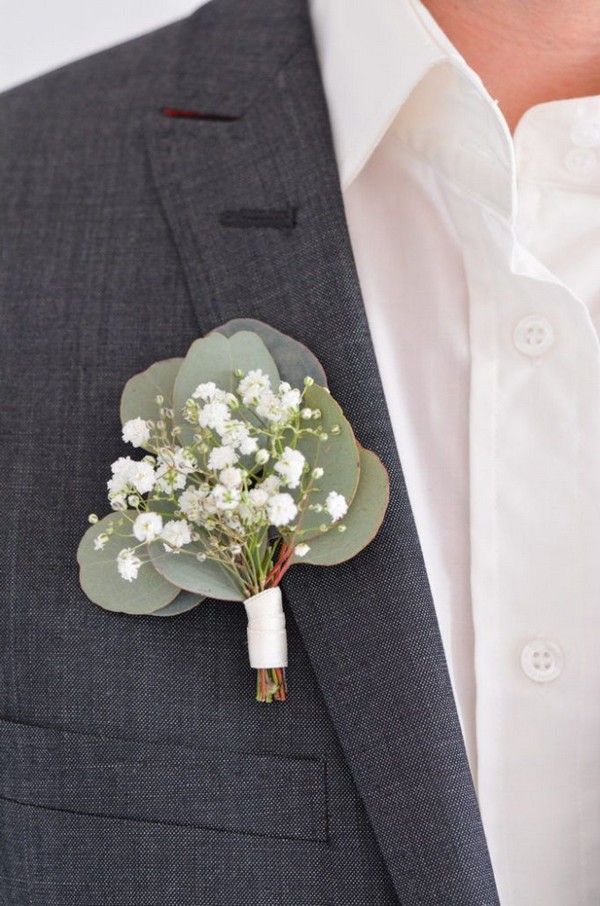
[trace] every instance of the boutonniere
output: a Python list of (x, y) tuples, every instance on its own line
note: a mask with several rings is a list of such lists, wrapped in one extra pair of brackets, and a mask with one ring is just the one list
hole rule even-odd
[(245, 319), (232, 321), (193, 343), (185, 357), (161, 361), (127, 381), (121, 400), (122, 439), (147, 453), (141, 460), (123, 456), (112, 464), (107, 496), (113, 511), (102, 519), (93, 514), (78, 550), (81, 586), (90, 600), (105, 609), (139, 615), (174, 616), (197, 606), (205, 597), (245, 603), (250, 666), (257, 669), (257, 701), (285, 700), (287, 649), (280, 581), (293, 564), (336, 565), (358, 554), (377, 533), (387, 507), (389, 488), (387, 472), (375, 454), (361, 447), (342, 411), (329, 392), (321, 364), (305, 346), (261, 322)]

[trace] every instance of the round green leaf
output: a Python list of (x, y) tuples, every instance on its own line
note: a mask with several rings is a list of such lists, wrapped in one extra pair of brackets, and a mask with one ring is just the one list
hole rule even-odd
[(180, 416), (185, 404), (199, 384), (213, 381), (220, 390), (234, 392), (240, 379), (235, 376), (235, 371), (239, 369), (245, 373), (253, 369), (260, 369), (271, 378), (271, 387), (277, 389), (280, 379), (277, 367), (265, 344), (257, 334), (243, 330), (229, 338), (219, 333), (214, 332), (194, 342), (190, 348), (176, 377), (174, 391), (175, 421), (182, 427), (181, 444), (192, 444), (194, 429)]
[[(80, 568), (80, 583), (85, 593), (91, 601), (107, 610), (136, 614), (148, 614), (167, 605), (178, 596), (180, 589), (157, 572), (151, 561), (144, 562), (139, 571), (137, 579), (130, 582), (122, 578), (118, 573), (116, 559), (119, 552), (124, 548), (133, 547), (139, 544), (131, 532), (131, 519), (137, 517), (135, 511), (112, 513), (88, 529), (80, 542), (77, 555)], [(102, 550), (96, 552), (93, 541), (112, 526), (115, 530)], [(141, 560), (148, 557), (144, 547), (140, 553)]]
[[(370, 543), (380, 528), (386, 511), (389, 499), (389, 480), (387, 472), (380, 460), (373, 452), (360, 447), (360, 480), (355, 494), (346, 516), (329, 531), (313, 538), (308, 542), (311, 550), (303, 557), (294, 556), (291, 563), (309, 563), (317, 565), (334, 565), (345, 561), (355, 556)], [(340, 532), (336, 529), (338, 524), (345, 525), (345, 531)]]
[(215, 599), (234, 601), (242, 601), (246, 596), (241, 585), (232, 574), (219, 563), (208, 559), (202, 562), (196, 558), (196, 554), (205, 550), (205, 544), (197, 542), (186, 545), (180, 553), (166, 552), (162, 542), (156, 541), (149, 545), (149, 549), (155, 569), (170, 582), (174, 583), (181, 589)]
[(156, 362), (146, 370), (132, 377), (126, 384), (121, 397), (120, 416), (122, 424), (131, 419), (140, 418), (156, 422), (159, 418), (159, 407), (155, 400), (158, 395), (162, 395), (165, 401), (165, 407), (173, 407), (173, 390), (176, 376), (184, 360), (180, 357)]
[(195, 607), (204, 600), (204, 596), (185, 591), (181, 591), (177, 597), (169, 604), (150, 614), (150, 616), (171, 617), (187, 612)]
[[(297, 449), (303, 453), (311, 468), (322, 467), (324, 471), (323, 477), (315, 481), (315, 489), (310, 493), (309, 504), (324, 504), (328, 493), (334, 491), (343, 494), (349, 506), (357, 488), (359, 477), (359, 450), (351, 427), (338, 404), (326, 389), (315, 384), (307, 389), (304, 399), (304, 405), (312, 409), (320, 409), (322, 416), (319, 422), (306, 421), (301, 424), (308, 426), (321, 424), (329, 439), (324, 441), (312, 435), (303, 436), (298, 440)], [(324, 524), (330, 529), (332, 525), (331, 520), (327, 513), (306, 510), (297, 524), (300, 530), (299, 540), (307, 541), (315, 535), (321, 533), (320, 526)], [(336, 425), (340, 432), (336, 434), (331, 431)]]
[(272, 387), (277, 388), (279, 381), (279, 373), (272, 357), (260, 337), (248, 331), (241, 331), (230, 338), (215, 332), (195, 341), (190, 348), (178, 372), (174, 389), (174, 406), (180, 412), (199, 384), (212, 381), (219, 389), (234, 392), (240, 379), (235, 376), (235, 370), (247, 371), (260, 368), (266, 374), (270, 375)]
[(233, 319), (215, 330), (229, 338), (239, 331), (252, 331), (260, 336), (275, 361), (282, 379), (290, 383), (292, 387), (302, 388), (305, 376), (312, 377), (316, 384), (327, 387), (327, 381), (325, 373), (319, 361), (309, 349), (301, 343), (263, 322), (249, 318)]

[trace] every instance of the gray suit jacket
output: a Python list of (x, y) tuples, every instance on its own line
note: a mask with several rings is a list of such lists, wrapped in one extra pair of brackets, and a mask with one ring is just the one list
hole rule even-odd
[[(5, 906), (414, 906), (494, 906), (498, 901), (424, 565), (381, 386), (350, 246), (322, 88), (305, 0), (215, 0), (190, 18), (11, 90), (0, 98), (1, 523), (0, 566), (0, 902)], [(211, 601), (176, 619), (110, 614), (89, 603), (80, 589), (75, 554), (89, 511), (106, 512), (105, 484), (110, 462), (127, 451), (120, 440), (117, 403), (126, 378), (160, 359), (183, 354), (193, 339), (230, 318), (257, 317), (303, 341), (319, 357), (360, 441), (380, 455), (391, 475), (392, 497), (383, 529), (361, 556), (336, 568), (295, 567), (283, 583), (290, 635), (289, 702), (257, 705), (245, 647), (245, 616), (242, 606)], [(194, 116), (168, 116), (166, 108), (194, 112)]]

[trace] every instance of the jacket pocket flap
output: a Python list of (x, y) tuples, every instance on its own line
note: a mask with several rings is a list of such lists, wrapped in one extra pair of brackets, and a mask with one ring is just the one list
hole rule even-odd
[(198, 749), (186, 746), (91, 735), (29, 725), (0, 719), (0, 796), (24, 804), (78, 813), (273, 837), (323, 841), (327, 840), (325, 763), (322, 759), (300, 758), (233, 751)]

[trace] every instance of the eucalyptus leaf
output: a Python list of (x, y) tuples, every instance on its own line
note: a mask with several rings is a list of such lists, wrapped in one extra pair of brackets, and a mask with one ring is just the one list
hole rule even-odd
[(194, 429), (180, 416), (186, 402), (201, 383), (214, 382), (219, 389), (234, 392), (240, 379), (235, 375), (236, 369), (245, 372), (255, 369), (261, 369), (263, 373), (269, 375), (272, 388), (277, 389), (280, 380), (278, 369), (270, 353), (262, 340), (257, 334), (246, 331), (239, 331), (230, 338), (220, 333), (214, 332), (194, 342), (190, 348), (176, 377), (174, 391), (175, 421), (183, 428), (181, 436), (182, 443), (192, 444)]
[(177, 597), (169, 604), (153, 612), (151, 616), (169, 617), (179, 615), (191, 610), (204, 600), (204, 596), (186, 591), (181, 591)]
[(219, 389), (234, 392), (240, 379), (235, 376), (235, 370), (247, 371), (259, 368), (271, 378), (272, 386), (276, 388), (279, 382), (279, 372), (273, 359), (261, 338), (252, 332), (240, 331), (230, 338), (215, 332), (195, 341), (190, 348), (177, 375), (174, 390), (174, 403), (177, 410), (181, 410), (199, 384), (212, 381)]
[(144, 371), (132, 377), (126, 384), (121, 397), (120, 416), (122, 424), (131, 419), (140, 418), (156, 422), (159, 418), (159, 408), (155, 398), (160, 395), (164, 398), (166, 407), (173, 407), (173, 392), (176, 376), (184, 360), (180, 357), (157, 362)]
[(278, 368), (282, 380), (289, 382), (291, 386), (302, 389), (305, 376), (312, 377), (316, 384), (327, 387), (327, 381), (325, 373), (319, 361), (309, 349), (301, 343), (265, 323), (255, 319), (247, 318), (241, 318), (230, 321), (219, 327), (214, 331), (230, 337), (239, 331), (252, 331), (260, 336), (273, 358)]
[(197, 559), (196, 554), (205, 551), (205, 544), (201, 541), (185, 545), (179, 553), (166, 552), (162, 542), (158, 541), (149, 545), (149, 549), (155, 569), (167, 580), (177, 585), (181, 589), (215, 599), (234, 601), (242, 601), (246, 597), (241, 584), (224, 566), (214, 560), (207, 559), (201, 562)]
[[(304, 399), (304, 406), (321, 411), (321, 418), (317, 423), (310, 420), (301, 422), (303, 427), (322, 425), (328, 440), (322, 440), (313, 435), (304, 435), (298, 440), (297, 449), (303, 453), (311, 468), (320, 467), (324, 470), (323, 478), (314, 481), (315, 488), (310, 494), (309, 503), (324, 505), (328, 493), (333, 490), (344, 496), (349, 506), (357, 488), (359, 477), (359, 449), (352, 430), (339, 405), (325, 388), (315, 384), (307, 388)], [(329, 531), (333, 526), (328, 513), (306, 510), (297, 524), (301, 530), (298, 538), (302, 541), (307, 541), (314, 536), (321, 533), (320, 525), (326, 525)], [(339, 433), (334, 433), (337, 426)]]
[[(309, 543), (310, 551), (303, 557), (293, 556), (292, 563), (309, 563), (317, 565), (334, 565), (352, 558), (368, 545), (380, 528), (386, 511), (389, 499), (389, 478), (385, 468), (375, 453), (360, 447), (360, 478), (357, 490), (346, 516), (329, 531), (313, 538)], [(345, 531), (341, 532), (336, 529), (338, 524), (345, 526)]]
[[(133, 511), (111, 513), (87, 530), (79, 545), (77, 556), (80, 567), (80, 580), (82, 588), (91, 601), (107, 610), (136, 614), (148, 614), (167, 605), (178, 596), (180, 589), (157, 572), (151, 561), (143, 562), (136, 579), (128, 581), (121, 577), (117, 569), (117, 556), (123, 548), (136, 547), (140, 544), (132, 534), (131, 527), (137, 513)], [(95, 551), (94, 542), (97, 537), (110, 529), (114, 529), (103, 549)], [(145, 546), (140, 552), (140, 559), (148, 558)]]

